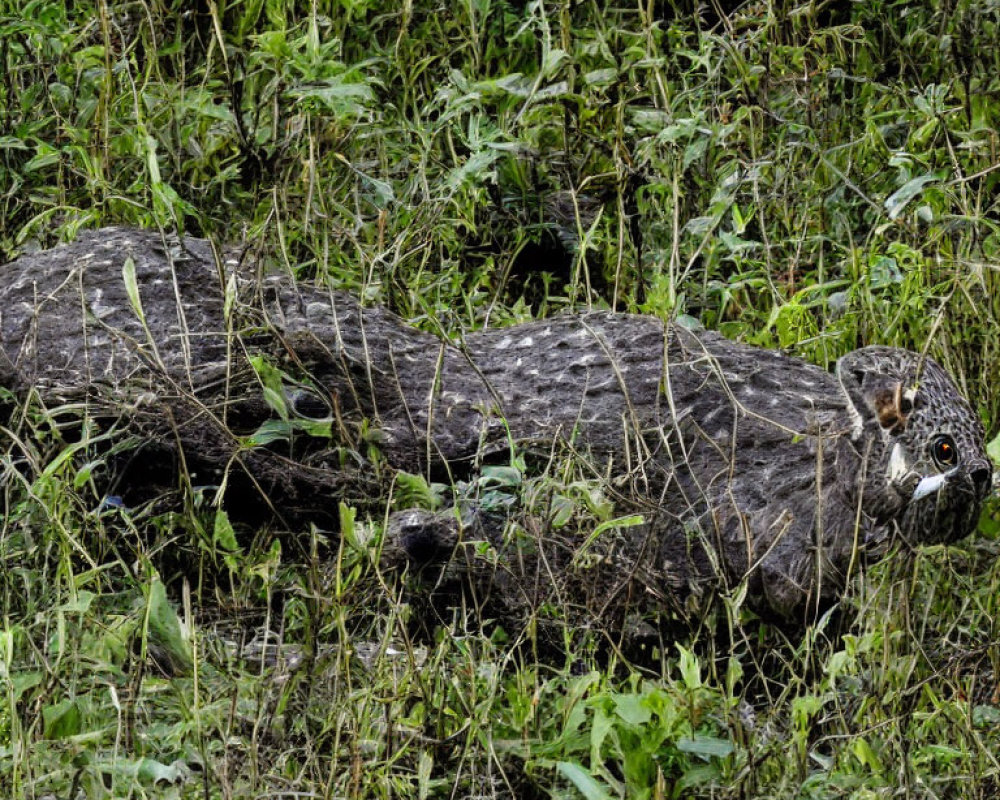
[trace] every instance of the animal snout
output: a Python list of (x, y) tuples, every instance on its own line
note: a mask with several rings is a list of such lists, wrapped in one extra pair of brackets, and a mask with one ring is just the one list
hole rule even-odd
[(993, 471), (991, 466), (983, 464), (970, 470), (970, 476), (980, 494), (985, 495), (992, 489), (993, 479)]

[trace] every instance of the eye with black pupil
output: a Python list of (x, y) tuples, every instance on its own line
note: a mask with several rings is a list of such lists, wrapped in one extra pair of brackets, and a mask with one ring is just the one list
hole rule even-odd
[(954, 442), (950, 436), (943, 435), (936, 438), (933, 443), (932, 448), (932, 453), (935, 460), (939, 466), (949, 466), (954, 465), (957, 461), (957, 451)]

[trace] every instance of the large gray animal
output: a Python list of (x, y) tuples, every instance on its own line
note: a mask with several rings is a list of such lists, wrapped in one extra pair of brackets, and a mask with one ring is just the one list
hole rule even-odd
[[(791, 620), (803, 618), (837, 597), (866, 542), (897, 534), (914, 543), (950, 542), (973, 531), (992, 477), (981, 422), (942, 368), (929, 357), (890, 347), (867, 347), (840, 358), (834, 375), (793, 358), (665, 324), (654, 317), (598, 312), (565, 316), (467, 335), (454, 343), (414, 329), (383, 309), (363, 307), (347, 296), (279, 276), (262, 278), (198, 240), (177, 241), (153, 232), (109, 228), (82, 234), (75, 243), (22, 257), (3, 267), (4, 300), (0, 314), (0, 381), (21, 402), (43, 407), (64, 431), (89, 420), (88, 436), (121, 430), (184, 461), (199, 481), (222, 485), (244, 474), (277, 506), (309, 511), (334, 510), (346, 483), (336, 444), (354, 418), (367, 418), (379, 433), (380, 446), (393, 466), (413, 471), (443, 465), (478, 464), (517, 448), (550, 450), (556, 442), (579, 453), (627, 508), (643, 513), (647, 524), (629, 531), (618, 551), (630, 580), (629, 602), (684, 606), (689, 589), (708, 583), (745, 584), (748, 603)], [(398, 521), (397, 532), (416, 559), (443, 524), (417, 512)], [(296, 420), (334, 419), (332, 439), (305, 435)], [(283, 391), (275, 392), (274, 374), (283, 375)]]

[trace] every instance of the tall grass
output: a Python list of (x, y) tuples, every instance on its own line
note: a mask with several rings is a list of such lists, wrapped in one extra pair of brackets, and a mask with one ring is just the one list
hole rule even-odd
[[(926, 349), (949, 368), (991, 428), (999, 417), (1000, 97), (999, 9), (987, 0), (911, 3), (637, 3), (606, 7), (596, 2), (235, 0), (220, 2), (0, 0), (0, 255), (5, 259), (106, 223), (161, 227), (248, 246), (267, 266), (327, 280), (444, 334), (575, 308), (604, 307), (695, 317), (729, 335), (826, 364), (862, 342)], [(207, 498), (182, 512), (117, 508), (93, 488), (86, 450), (64, 440), (46, 410), (20, 404), (4, 429), (0, 591), (0, 790), (8, 797), (810, 797), (996, 797), (1000, 772), (997, 520), (985, 518), (980, 539), (895, 557), (869, 570), (846, 597), (839, 617), (792, 636), (737, 609), (634, 662), (608, 648), (599, 631), (567, 631), (564, 655), (538, 654), (532, 628), (504, 632), (465, 607), (427, 627), (420, 596), (376, 567), (383, 519), (360, 519), (344, 508), (342, 536), (319, 530), (239, 536)], [(601, 501), (576, 481), (570, 464), (505, 490), (544, 486), (585, 533)]]

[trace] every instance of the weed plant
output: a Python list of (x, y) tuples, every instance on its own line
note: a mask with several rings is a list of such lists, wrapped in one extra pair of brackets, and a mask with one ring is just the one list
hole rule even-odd
[[(0, 259), (55, 243), (86, 227), (121, 224), (176, 230), (247, 248), (264, 268), (331, 282), (444, 335), (590, 306), (696, 318), (727, 335), (828, 365), (859, 344), (884, 343), (928, 351), (948, 368), (993, 431), (1000, 416), (1000, 47), (1000, 8), (990, 0), (846, 3), (518, 0), (207, 0), (0, 0)], [(983, 519), (981, 535), (953, 546), (897, 553), (860, 576), (836, 611), (805, 632), (787, 632), (754, 618), (732, 597), (701, 628), (632, 656), (617, 652), (599, 630), (565, 630), (563, 649), (541, 652), (535, 630), (503, 631), (465, 606), (428, 626), (412, 587), (376, 567), (384, 517), (341, 508), (341, 533), (312, 529), (281, 536), (237, 530), (207, 496), (170, 511), (156, 503), (125, 509), (94, 487), (90, 441), (67, 441), (50, 412), (4, 395), (3, 521), (0, 531), (0, 795), (15, 798), (567, 797), (604, 798), (995, 798), (1000, 792), (1000, 582), (996, 512)], [(517, 459), (483, 491), (556, 498), (559, 517), (586, 536), (609, 519), (598, 485), (580, 484), (570, 463), (525, 478)], [(397, 501), (429, 505), (452, 490), (413, 476), (398, 483)]]

